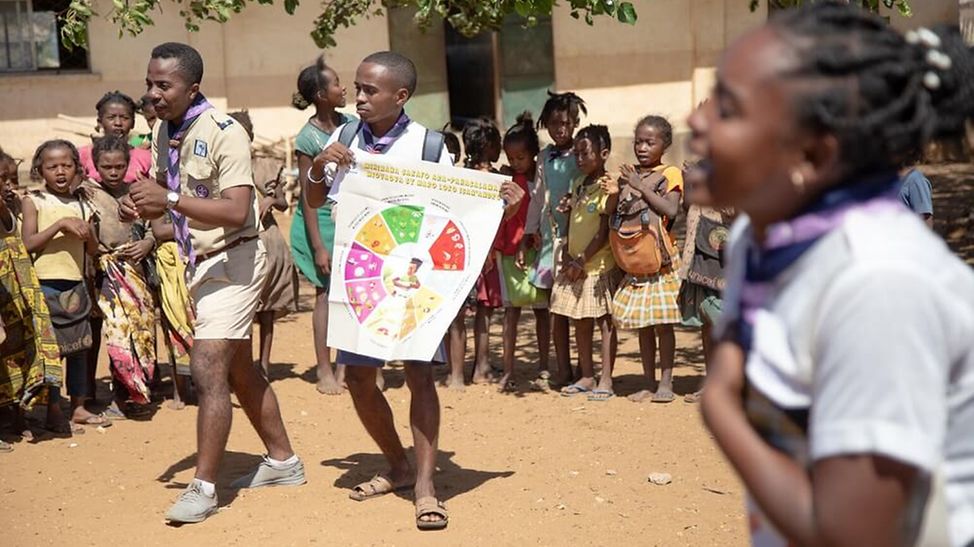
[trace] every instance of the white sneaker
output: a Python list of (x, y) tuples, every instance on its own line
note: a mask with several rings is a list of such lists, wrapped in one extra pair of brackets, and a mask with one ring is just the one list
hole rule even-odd
[(167, 521), (177, 523), (195, 523), (202, 522), (209, 516), (217, 511), (217, 497), (215, 493), (211, 496), (205, 494), (199, 481), (194, 479), (167, 513), (165, 517)]
[(266, 456), (254, 471), (249, 474), (239, 478), (231, 483), (231, 488), (239, 489), (244, 488), (254, 488), (268, 486), (278, 486), (301, 485), (306, 483), (303, 462), (299, 459), (294, 463), (282, 468), (273, 467)]

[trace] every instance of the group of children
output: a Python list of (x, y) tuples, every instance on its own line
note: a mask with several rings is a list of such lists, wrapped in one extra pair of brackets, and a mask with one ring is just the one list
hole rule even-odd
[[(579, 96), (570, 93), (550, 94), (536, 126), (527, 112), (503, 135), (490, 118), (470, 120), (462, 130), (462, 155), (458, 139), (445, 139), (457, 162), (467, 168), (508, 174), (527, 193), (516, 215), (503, 220), (472, 296), (447, 333), (451, 371), (447, 384), (461, 388), (466, 380), (476, 383), (497, 382), (502, 393), (520, 389), (513, 375), (519, 318), (524, 307), (535, 313), (538, 373), (529, 388), (541, 390), (557, 387), (563, 396), (583, 395), (596, 402), (613, 398), (612, 371), (617, 352), (617, 329), (638, 331), (641, 360), (650, 387), (629, 397), (635, 401), (672, 402), (672, 377), (675, 355), (675, 325), (682, 323), (704, 328), (714, 315), (701, 311), (701, 303), (719, 309), (720, 247), (732, 215), (707, 208), (706, 189), (694, 187), (693, 198), (686, 200), (682, 169), (663, 163), (663, 156), (672, 142), (672, 126), (661, 116), (647, 116), (636, 123), (634, 139), (635, 165), (622, 165), (620, 176), (608, 173), (606, 164), (611, 153), (612, 139), (606, 126), (592, 125), (578, 129), (587, 106)], [(698, 229), (723, 229), (712, 246), (687, 245), (681, 258), (672, 229), (684, 204), (695, 221), (686, 239), (696, 238)], [(503, 368), (494, 375), (489, 360), (489, 326), (493, 311), (503, 309)], [(465, 375), (465, 317), (472, 308), (474, 316), (474, 364), (468, 379)], [(708, 251), (715, 255), (711, 277), (690, 275), (703, 263), (697, 255)], [(597, 326), (601, 337), (601, 374), (597, 381), (593, 337)], [(571, 367), (570, 332), (573, 328), (578, 368)], [(552, 143), (541, 149), (538, 129), (546, 130)], [(556, 369), (549, 372), (550, 341), (554, 340)], [(657, 339), (661, 377), (655, 379)], [(496, 167), (502, 150), (508, 165)], [(686, 400), (695, 402), (699, 395), (691, 393)], [(702, 210), (707, 222), (699, 222)]]
[[(555, 385), (565, 397), (581, 394), (599, 402), (611, 398), (617, 329), (638, 330), (642, 361), (650, 386), (632, 400), (673, 401), (674, 324), (702, 325), (700, 303), (717, 298), (716, 286), (706, 295), (695, 289), (681, 263), (693, 262), (694, 250), (680, 259), (671, 230), (685, 193), (681, 169), (663, 163), (663, 155), (672, 142), (671, 125), (658, 115), (638, 121), (634, 137), (635, 166), (623, 165), (620, 176), (610, 175), (605, 167), (613, 144), (606, 126), (579, 127), (586, 103), (574, 93), (550, 94), (537, 123), (525, 112), (503, 135), (491, 119), (479, 118), (464, 126), (461, 139), (444, 130), (446, 145), (462, 167), (508, 174), (526, 194), (516, 214), (503, 220), (474, 291), (446, 335), (450, 368), (447, 385), (497, 382), (504, 393), (519, 390), (514, 374), (518, 324), (524, 307), (534, 313), (537, 344), (537, 375), (529, 387), (544, 391)], [(28, 192), (19, 185), (16, 162), (7, 155), (0, 156), (4, 250), (20, 258), (3, 263), (5, 288), (3, 365), (14, 380), (0, 406), (17, 402), (16, 409), (46, 398), (50, 408), (45, 428), (60, 434), (82, 433), (85, 425), (109, 427), (112, 420), (146, 414), (156, 380), (156, 322), (158, 317), (175, 385), (173, 407), (182, 409), (191, 392), (189, 352), (193, 342), (193, 318), (181, 260), (169, 220), (123, 222), (116, 205), (134, 181), (153, 176), (151, 136), (132, 136), (137, 112), (155, 122), (148, 100), (139, 104), (120, 92), (109, 92), (96, 105), (99, 135), (81, 149), (66, 140), (50, 140), (37, 147), (30, 174), (42, 187)], [(260, 196), (261, 237), (272, 258), (259, 314), (261, 366), (268, 368), (274, 320), (296, 309), (298, 270), (317, 287), (313, 322), (320, 392), (342, 393), (342, 370), (333, 370), (326, 345), (328, 269), (334, 229), (327, 206), (315, 211), (300, 207), (291, 229), (290, 251), (269, 211), (285, 208), (278, 173), (262, 170), (255, 159)], [(294, 105), (317, 110), (297, 139), (298, 166), (315, 155), (338, 126), (354, 119), (335, 110), (344, 106), (345, 93), (334, 71), (320, 63), (301, 72)], [(114, 400), (104, 412), (92, 412), (98, 352), (103, 337), (108, 352)], [(489, 324), (495, 310), (503, 309), (503, 365), (495, 374), (489, 359)], [(465, 377), (466, 318), (473, 314), (474, 366)], [(70, 401), (70, 417), (59, 416), (59, 387), (63, 376)], [(601, 336), (601, 377), (596, 381), (593, 338), (597, 326)], [(578, 354), (578, 369), (572, 368), (569, 344), (572, 327)], [(250, 117), (244, 112), (232, 116), (253, 135)], [(545, 129), (552, 143), (542, 149), (538, 129)], [(15, 418), (19, 430), (30, 433), (18, 409)], [(661, 378), (655, 379), (657, 339)], [(556, 368), (548, 371), (553, 340)], [(726, 226), (727, 219), (717, 215), (718, 226)], [(508, 164), (497, 165), (502, 151)]]
[[(167, 216), (151, 221), (123, 222), (118, 212), (118, 200), (127, 195), (130, 183), (153, 176), (151, 136), (131, 136), (139, 111), (151, 125), (156, 121), (147, 99), (138, 104), (126, 95), (116, 91), (108, 93), (96, 104), (98, 133), (89, 145), (78, 148), (69, 141), (57, 139), (40, 144), (31, 162), (30, 176), (40, 186), (30, 191), (20, 185), (17, 161), (0, 151), (0, 253), (7, 259), (0, 261), (0, 362), (4, 380), (0, 389), (0, 407), (8, 407), (17, 434), (35, 436), (23, 412), (37, 402), (47, 402), (48, 414), (40, 428), (56, 435), (82, 434), (87, 426), (109, 427), (113, 420), (148, 416), (153, 388), (158, 381), (156, 325), (159, 320), (175, 387), (172, 408), (181, 409), (192, 392), (188, 354), (193, 344), (193, 314), (185, 277), (185, 265), (174, 242), (173, 227)], [(257, 319), (261, 328), (261, 365), (268, 367), (274, 319), (297, 309), (297, 278), (290, 252), (269, 210), (284, 208), (279, 169), (261, 169), (261, 160), (255, 157), (255, 173), (261, 173), (259, 204), (262, 222), (260, 236), (269, 252), (269, 271)], [(103, 339), (108, 353), (114, 399), (103, 412), (92, 412), (99, 349)], [(62, 416), (59, 401), (62, 382), (70, 400), (70, 416)], [(252, 134), (249, 115), (235, 112), (234, 118)]]

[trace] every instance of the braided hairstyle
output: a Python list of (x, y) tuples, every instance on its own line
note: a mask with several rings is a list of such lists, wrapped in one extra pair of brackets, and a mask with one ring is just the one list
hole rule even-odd
[(40, 172), (43, 154), (49, 150), (60, 148), (65, 148), (70, 152), (75, 165), (76, 173), (80, 173), (82, 168), (78, 151), (75, 145), (69, 141), (62, 139), (54, 139), (43, 142), (36, 150), (32, 160), (30, 174), (32, 179), (37, 180), (41, 180)]
[(540, 145), (539, 138), (531, 113), (526, 110), (516, 118), (516, 123), (508, 129), (503, 138), (503, 147), (507, 147), (510, 143), (520, 143), (533, 155), (537, 155), (540, 151)]
[(548, 98), (544, 105), (538, 121), (537, 129), (546, 128), (555, 112), (568, 112), (570, 119), (577, 124), (580, 118), (580, 113), (587, 115), (587, 109), (585, 101), (573, 92), (558, 93), (558, 94), (547, 91)]
[(100, 138), (94, 139), (92, 150), (92, 162), (97, 166), (101, 155), (108, 152), (122, 152), (124, 156), (127, 165), (130, 159), (130, 150), (131, 148), (125, 139), (114, 135), (111, 135)]
[(663, 149), (666, 150), (672, 145), (673, 137), (673, 131), (670, 122), (664, 117), (657, 115), (647, 115), (640, 119), (636, 125), (637, 129), (644, 126), (656, 129), (660, 137), (663, 141)]
[(603, 125), (597, 125), (593, 124), (585, 127), (577, 132), (575, 138), (575, 142), (579, 142), (586, 139), (590, 141), (596, 153), (600, 153), (603, 151), (611, 151), (611, 138), (607, 126)]
[(499, 154), (501, 146), (501, 137), (498, 128), (490, 118), (480, 117), (467, 122), (462, 131), (463, 148), (465, 152), (464, 167), (473, 168), (479, 164), (486, 162), (493, 162)]
[(770, 21), (770, 26), (795, 53), (797, 64), (782, 76), (797, 83), (793, 101), (799, 126), (817, 132), (832, 134), (839, 140), (847, 176), (895, 168), (933, 138), (963, 132), (965, 120), (974, 112), (974, 57), (956, 27), (944, 26), (902, 35), (879, 17), (865, 10), (831, 0), (780, 13)]
[(96, 111), (99, 118), (103, 115), (106, 107), (111, 104), (118, 104), (127, 108), (133, 119), (138, 109), (137, 105), (133, 99), (127, 95), (117, 90), (105, 93), (102, 97), (96, 104)]

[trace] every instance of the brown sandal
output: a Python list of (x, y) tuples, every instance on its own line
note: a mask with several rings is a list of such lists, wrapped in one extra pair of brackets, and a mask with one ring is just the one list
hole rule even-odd
[(394, 486), (390, 479), (383, 475), (377, 475), (368, 481), (355, 486), (349, 494), (349, 498), (355, 501), (362, 501), (392, 493), (407, 490), (413, 488), (415, 484), (407, 484), (398, 486)]
[[(416, 500), (416, 524), (418, 529), (423, 530), (441, 530), (447, 527), (449, 518), (445, 506), (434, 497), (430, 496)], [(429, 521), (422, 520), (423, 517), (432, 515), (439, 516), (441, 520)]]

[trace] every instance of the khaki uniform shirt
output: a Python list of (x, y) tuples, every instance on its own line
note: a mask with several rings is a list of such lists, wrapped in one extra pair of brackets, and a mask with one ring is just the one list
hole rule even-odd
[[(179, 171), (181, 184), (181, 194), (199, 198), (218, 199), (223, 191), (229, 188), (240, 186), (254, 187), (249, 137), (244, 129), (230, 117), (214, 109), (209, 109), (200, 115), (188, 129), (181, 142)], [(193, 247), (197, 255), (214, 253), (240, 238), (257, 237), (257, 207), (256, 192), (252, 192), (251, 209), (246, 222), (242, 227), (234, 228), (209, 225), (190, 218), (189, 226)], [(169, 142), (168, 123), (162, 120), (156, 125), (152, 142), (153, 170), (161, 184), (166, 185), (168, 160), (167, 147), (158, 144)]]

